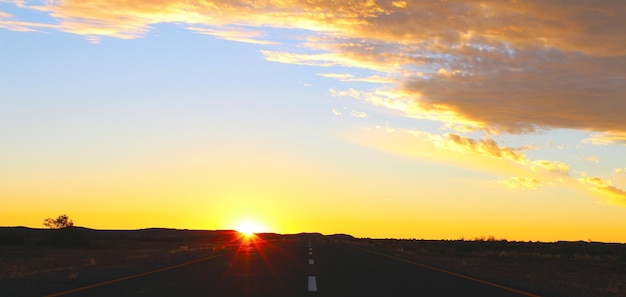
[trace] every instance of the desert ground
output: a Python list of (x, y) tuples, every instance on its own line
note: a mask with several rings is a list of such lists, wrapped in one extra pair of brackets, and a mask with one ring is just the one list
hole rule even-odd
[[(175, 230), (171, 229), (115, 230), (95, 230), (77, 227), (54, 230), (19, 227), (2, 227), (0, 234), (0, 296), (40, 296), (162, 268), (214, 255), (234, 252), (239, 244), (241, 235), (234, 231)], [(268, 240), (280, 240), (297, 237), (314, 237), (318, 240), (338, 242), (351, 246), (356, 249), (363, 249), (438, 268), (499, 284), (538, 293), (542, 296), (626, 296), (626, 245), (614, 243), (582, 242), (513, 242), (491, 238), (478, 238), (471, 240), (450, 240), (446, 241), (355, 238), (348, 235), (325, 235), (308, 233), (284, 235), (266, 233), (258, 236)]]

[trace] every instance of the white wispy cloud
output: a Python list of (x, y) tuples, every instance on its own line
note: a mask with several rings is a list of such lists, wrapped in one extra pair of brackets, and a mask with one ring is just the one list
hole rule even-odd
[(369, 115), (365, 112), (358, 111), (352, 110), (351, 113), (352, 116), (358, 118), (367, 118), (368, 116)]
[(351, 74), (327, 73), (318, 73), (317, 75), (324, 77), (338, 80), (346, 82), (360, 82), (377, 83), (382, 84), (393, 83), (395, 80), (391, 78), (378, 75), (374, 75), (366, 77), (356, 77)]
[(196, 32), (200, 34), (204, 34), (214, 36), (221, 39), (240, 42), (258, 44), (266, 45), (275, 44), (275, 42), (269, 41), (264, 39), (265, 35), (264, 32), (260, 31), (250, 30), (242, 28), (230, 28), (226, 27), (218, 28), (210, 28), (204, 27), (190, 26), (186, 29)]

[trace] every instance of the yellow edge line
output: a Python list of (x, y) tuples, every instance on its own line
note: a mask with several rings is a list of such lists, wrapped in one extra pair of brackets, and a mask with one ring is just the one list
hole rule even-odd
[(202, 258), (187, 262), (155, 270), (137, 274), (115, 279), (94, 284), (65, 291), (46, 295), (43, 297), (55, 297), (73, 293), (89, 289), (106, 285), (119, 282), (126, 280), (148, 275), (170, 270), (182, 267), (201, 262), (209, 260), (215, 258), (230, 254), (230, 253), (225, 253)]
[(531, 297), (541, 297), (541, 296), (508, 287), (494, 283), (475, 278), (465, 275), (449, 271), (428, 265), (397, 257), (381, 253), (360, 247), (355, 247), (357, 248), (373, 254), (375, 254), (393, 259), (425, 268), (433, 270), (458, 277), (473, 281), (487, 285), (499, 288)]

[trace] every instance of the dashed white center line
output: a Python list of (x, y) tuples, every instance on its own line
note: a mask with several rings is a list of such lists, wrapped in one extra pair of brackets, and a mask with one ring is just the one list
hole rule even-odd
[(309, 276), (308, 279), (308, 291), (311, 292), (315, 292), (317, 291), (316, 278), (315, 276)]
[[(316, 276), (308, 276), (308, 291), (311, 292), (317, 292), (317, 289)], [(309, 265), (314, 265), (314, 259), (312, 259), (313, 252), (311, 251), (313, 250), (311, 244), (311, 243), (309, 240), (308, 247), (308, 253), (310, 257), (309, 257), (308, 261)], [(316, 273), (311, 273), (314, 274)]]

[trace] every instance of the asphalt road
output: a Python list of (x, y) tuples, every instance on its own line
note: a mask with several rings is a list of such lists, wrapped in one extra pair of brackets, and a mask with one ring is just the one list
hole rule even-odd
[(166, 270), (98, 285), (53, 295), (56, 296), (227, 296), (231, 297), (244, 296), (326, 296), (480, 296), (515, 297), (532, 295), (455, 275), (353, 247), (349, 245), (318, 240), (309, 240), (304, 238), (297, 240), (275, 241), (269, 242), (255, 241), (241, 244), (235, 253), (221, 256)]

